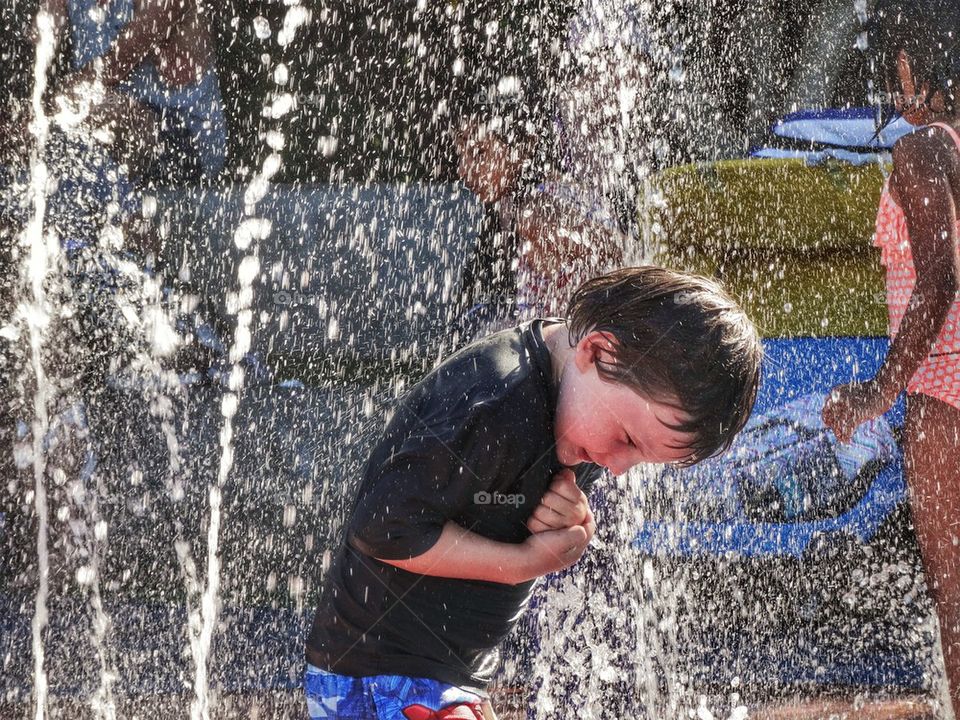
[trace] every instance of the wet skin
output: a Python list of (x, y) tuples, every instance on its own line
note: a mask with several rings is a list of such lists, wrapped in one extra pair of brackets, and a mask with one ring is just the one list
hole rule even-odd
[[(902, 137), (893, 149), (894, 169), (889, 182), (890, 193), (903, 210), (906, 219), (916, 280), (910, 302), (883, 365), (872, 380), (835, 387), (824, 406), (823, 419), (841, 441), (848, 442), (859, 425), (887, 411), (914, 375), (938, 337), (960, 286), (960, 243), (957, 236), (957, 208), (960, 201), (960, 158), (952, 138), (941, 128), (927, 128)], [(960, 499), (960, 409), (927, 395), (909, 394), (904, 435), (907, 480), (911, 496), (911, 511), (924, 565), (938, 617), (952, 704), (960, 710), (960, 546), (954, 525)], [(929, 93), (930, 84), (913, 74), (909, 56), (902, 50), (898, 59), (899, 90), (896, 107), (911, 124), (922, 125), (940, 121), (960, 130), (960, 116), (948, 113), (941, 92)]]
[(565, 324), (546, 327), (544, 334), (550, 348), (559, 388), (555, 429), (558, 458), (563, 465), (571, 466), (584, 462), (592, 462), (607, 468), (613, 475), (620, 475), (639, 463), (665, 464), (685, 461), (691, 454), (690, 445), (695, 437), (674, 428), (686, 418), (682, 410), (672, 403), (647, 397), (625, 385), (605, 379), (599, 373), (597, 362), (611, 362), (613, 346), (610, 336), (599, 332), (589, 333), (573, 347), (569, 346)]

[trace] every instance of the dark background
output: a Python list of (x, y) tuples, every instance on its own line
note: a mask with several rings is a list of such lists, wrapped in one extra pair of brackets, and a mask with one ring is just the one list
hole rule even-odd
[[(572, 0), (403, 0), (303, 0), (312, 17), (288, 47), (281, 49), (275, 39), (288, 8), (279, 0), (204, 2), (216, 42), (219, 77), (230, 129), (229, 160), (223, 181), (243, 182), (265, 154), (267, 126), (284, 131), (284, 168), (274, 180), (289, 183), (441, 181), (457, 179), (452, 133), (464, 117), (504, 116), (507, 127), (529, 126), (546, 146), (552, 141), (553, 100), (548, 89), (564, 82), (561, 64), (567, 21), (579, 3)], [(799, 0), (789, 3), (730, 0), (668, 0), (655, 6), (659, 32), (683, 55), (684, 79), (680, 88), (665, 67), (652, 67), (653, 81), (641, 100), (651, 110), (642, 122), (642, 141), (669, 146), (658, 164), (741, 156), (766, 139), (771, 122), (791, 108), (785, 100), (790, 80), (801, 63), (818, 62), (803, 47), (815, 31), (815, 19), (830, 3), (823, 0)], [(30, 27), (39, 0), (8, 0), (0, 12), (0, 80), (4, 97), (29, 97), (33, 82), (33, 51)], [(863, 104), (865, 81), (859, 69), (844, 61), (843, 82), (827, 105)], [(289, 92), (297, 99), (297, 108), (278, 122), (263, 117), (263, 106), (279, 92)], [(499, 79), (507, 75), (520, 79), (520, 94), (508, 105), (491, 106)], [(281, 88), (271, 78), (279, 61), (289, 66), (289, 82)], [(260, 15), (270, 23), (272, 35), (258, 39), (252, 22)], [(70, 71), (65, 59), (69, 48), (63, 42), (54, 76)], [(850, 63), (859, 64), (859, 53), (850, 53)], [(539, 156), (549, 162), (549, 152), (540, 148)]]
[[(295, 41), (282, 50), (275, 39), (288, 8), (279, 1), (205, 2), (217, 49), (217, 64), (230, 134), (228, 165), (225, 180), (243, 180), (263, 155), (265, 127), (281, 128), (287, 140), (279, 182), (390, 181), (451, 178), (455, 172), (451, 131), (465, 114), (490, 114), (484, 102), (502, 75), (513, 75), (522, 78), (524, 117), (543, 124), (543, 96), (537, 92), (553, 69), (562, 34), (570, 3), (544, 0), (449, 2), (387, 2), (380, 0), (342, 0), (303, 3), (311, 11), (312, 21), (299, 28)], [(0, 12), (0, 31), (5, 39), (0, 50), (0, 77), (3, 98), (28, 98), (32, 90), (34, 55), (31, 27), (38, 0), (8, 0)], [(280, 92), (290, 92), (298, 101), (295, 110), (277, 123), (263, 117), (263, 105)], [(51, 86), (69, 71), (66, 39), (61, 44)], [(289, 82), (281, 88), (271, 77), (279, 61), (289, 66)], [(255, 35), (253, 21), (260, 15), (268, 21), (273, 33), (262, 40)], [(462, 66), (456, 74), (453, 67), (458, 57)]]
[[(462, 0), (385, 2), (381, 0), (304, 0), (313, 17), (284, 50), (275, 40), (288, 7), (277, 0), (204, 2), (218, 50), (218, 68), (230, 131), (229, 161), (224, 181), (243, 181), (264, 155), (266, 126), (281, 128), (287, 140), (279, 182), (386, 182), (455, 179), (455, 165), (451, 132), (465, 116), (503, 115), (509, 128), (527, 124), (542, 138), (549, 137), (552, 112), (549, 88), (562, 81), (560, 66), (566, 23), (577, 4), (569, 0)], [(666, 163), (740, 155), (764, 138), (771, 121), (785, 109), (777, 105), (800, 58), (803, 38), (820, 3), (815, 0), (748, 4), (730, 0), (682, 0), (658, 4), (657, 15), (662, 30), (683, 53), (687, 79), (683, 98), (672, 91), (663, 68), (655, 68), (655, 82), (649, 92), (653, 112), (645, 121), (646, 137), (661, 136), (670, 147)], [(8, 0), (0, 12), (0, 80), (4, 97), (28, 97), (33, 84), (33, 51), (30, 25), (38, 0)], [(263, 117), (263, 107), (277, 92), (289, 92), (297, 99), (297, 107), (278, 123)], [(520, 78), (520, 95), (509, 105), (490, 106), (498, 80), (506, 75)], [(282, 88), (274, 84), (271, 73), (281, 60), (289, 67), (289, 82)], [(261, 15), (272, 27), (271, 37), (259, 39), (252, 24)], [(54, 76), (68, 73), (65, 43)], [(756, 67), (757, 51), (773, 59), (765, 72)], [(836, 97), (839, 104), (858, 98)]]

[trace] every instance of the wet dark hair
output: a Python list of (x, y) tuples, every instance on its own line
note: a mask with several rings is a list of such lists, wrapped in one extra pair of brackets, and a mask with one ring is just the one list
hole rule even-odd
[(952, 113), (958, 108), (958, 83), (960, 79), (960, 3), (956, 0), (879, 0), (866, 25), (866, 50), (872, 78), (881, 92), (889, 88), (899, 90), (897, 66), (899, 52), (903, 50), (910, 58), (912, 72), (919, 86), (925, 82), (930, 84), (927, 100), (938, 91), (942, 93), (947, 110)]
[(726, 450), (748, 419), (756, 398), (763, 352), (755, 327), (737, 303), (714, 280), (654, 266), (627, 267), (589, 280), (579, 287), (569, 303), (567, 318), (571, 346), (593, 331), (607, 332), (615, 338), (612, 362), (596, 362), (601, 378), (626, 385), (653, 400), (672, 404), (690, 418), (672, 429), (694, 435), (690, 458), (683, 464), (690, 465)]

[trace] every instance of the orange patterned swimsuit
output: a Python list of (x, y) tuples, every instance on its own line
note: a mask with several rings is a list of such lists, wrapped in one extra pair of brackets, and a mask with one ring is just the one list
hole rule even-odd
[[(905, 215), (890, 193), (888, 180), (883, 189), (878, 211), (874, 244), (881, 249), (881, 259), (886, 271), (886, 292), (891, 339), (896, 337), (914, 289), (916, 278)], [(954, 299), (942, 329), (928, 356), (918, 368), (906, 387), (908, 393), (921, 393), (945, 402), (960, 410), (960, 297)], [(960, 137), (954, 129), (941, 123), (934, 124), (948, 132), (960, 150)], [(956, 233), (960, 236), (960, 219)]]

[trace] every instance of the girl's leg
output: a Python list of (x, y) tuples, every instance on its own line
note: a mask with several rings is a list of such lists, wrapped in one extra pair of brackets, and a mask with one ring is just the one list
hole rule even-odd
[(910, 488), (912, 516), (921, 553), (927, 582), (939, 620), (944, 659), (951, 700), (955, 711), (960, 711), (960, 410), (929, 396), (914, 394), (908, 397), (905, 427), (905, 452), (907, 479)]

